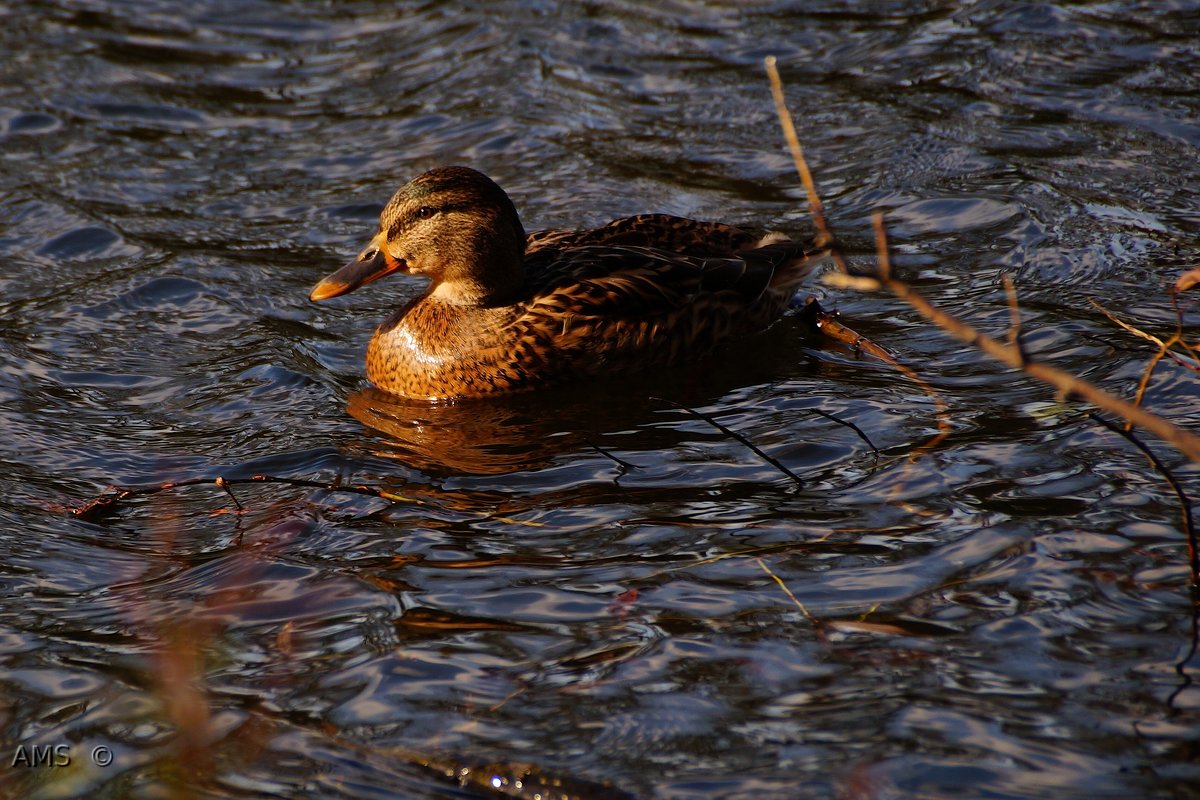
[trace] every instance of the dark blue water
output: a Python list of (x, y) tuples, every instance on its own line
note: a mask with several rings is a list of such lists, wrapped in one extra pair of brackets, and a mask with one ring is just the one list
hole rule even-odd
[[(944, 402), (951, 435), (928, 448), (939, 422), (935, 400), (895, 369), (811, 334), (797, 317), (689, 368), (464, 407), (398, 405), (365, 386), (362, 360), (373, 325), (422, 287), (399, 276), (319, 307), (306, 301), (310, 286), (365, 245), (381, 206), (401, 182), (437, 164), (471, 164), (508, 189), (529, 228), (593, 225), (623, 214), (659, 211), (811, 235), (812, 225), (773, 110), (762, 58), (774, 54), (832, 225), (856, 263), (872, 262), (871, 211), (885, 211), (897, 271), (935, 303), (998, 337), (1009, 329), (1002, 273), (1015, 278), (1028, 352), (1129, 398), (1158, 348), (1115, 325), (1094, 303), (1160, 339), (1200, 340), (1195, 291), (1173, 307), (1169, 286), (1200, 263), (1200, 11), (1194, 3), (948, 4), (513, 2), (458, 4), (65, 1), (0, 5), (0, 764), (0, 794), (16, 797), (475, 797), (493, 792), (674, 798), (1185, 798), (1200, 792), (1200, 692), (1182, 506), (1166, 480), (1132, 444), (1087, 417), (1087, 409), (949, 339), (898, 299), (810, 285), (826, 306), (916, 369)], [(231, 497), (213, 484), (131, 497), (88, 519), (67, 513), (108, 487), (257, 474), (374, 486), (387, 498), (279, 484), (234, 484)], [(1149, 379), (1142, 405), (1196, 433), (1200, 397), (1194, 357), (1178, 344)], [(1144, 434), (1190, 498), (1200, 496), (1197, 465)], [(803, 479), (803, 487), (734, 438), (679, 405), (716, 419)], [(34, 764), (34, 755), (61, 744), (69, 764)]]

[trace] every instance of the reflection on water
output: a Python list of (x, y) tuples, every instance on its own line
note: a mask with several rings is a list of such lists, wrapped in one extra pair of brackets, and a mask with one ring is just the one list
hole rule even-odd
[[(398, 184), (438, 163), (471, 164), (507, 187), (529, 227), (577, 227), (650, 210), (809, 234), (811, 227), (772, 109), (761, 59), (775, 54), (832, 223), (855, 259), (871, 259), (870, 210), (886, 211), (898, 269), (935, 302), (997, 335), (1010, 325), (1001, 272), (1016, 276), (1028, 351), (1130, 397), (1156, 348), (1113, 324), (1090, 301), (1159, 338), (1198, 339), (1194, 299), (1172, 308), (1166, 287), (1199, 262), (1200, 14), (1188, 3), (937, 4), (536, 2), (388, 4), (60, 0), (0, 8), (0, 709), (1, 795), (19, 797), (202, 795), (216, 797), (533, 797), (551, 782), (579, 797), (1189, 797), (1199, 785), (1200, 695), (1179, 500), (1134, 448), (1066, 402), (938, 334), (897, 301), (811, 287), (853, 327), (896, 352), (942, 393), (954, 431), (929, 454), (907, 458), (938, 429), (934, 402), (895, 370), (813, 339), (793, 318), (706, 361), (673, 372), (463, 406), (406, 405), (363, 386), (362, 355), (374, 324), (421, 288), (399, 277), (329, 308), (307, 303), (310, 285), (351, 256)], [(101, 521), (62, 513), (109, 485), (260, 474), (382, 487), (387, 498), (269, 484), (202, 485), (130, 498)], [(1164, 358), (1147, 383), (1143, 405), (1194, 429), (1200, 375)], [(68, 745), (70, 767), (11, 766), (18, 747)], [(802, 487), (738, 440), (679, 405), (709, 416), (803, 478)], [(1196, 469), (1154, 443), (1193, 499)]]
[(371, 387), (349, 394), (346, 411), (356, 419), (384, 436), (372, 449), (374, 454), (397, 459), (416, 469), (429, 473), (498, 474), (537, 469), (545, 465), (558, 453), (568, 452), (583, 445), (580, 435), (562, 431), (562, 421), (556, 417), (533, 414), (522, 408), (522, 402), (509, 399), (462, 404), (433, 404), (409, 401)]

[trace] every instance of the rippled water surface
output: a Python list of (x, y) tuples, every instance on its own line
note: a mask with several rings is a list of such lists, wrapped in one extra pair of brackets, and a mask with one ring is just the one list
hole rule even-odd
[[(896, 369), (810, 334), (796, 315), (699, 365), (510, 400), (440, 408), (395, 404), (365, 385), (361, 360), (374, 324), (421, 287), (401, 276), (316, 307), (307, 290), (366, 243), (382, 204), (403, 180), (440, 163), (471, 164), (508, 189), (529, 228), (599, 224), (625, 213), (660, 211), (810, 235), (813, 229), (776, 120), (762, 58), (774, 53), (832, 224), (855, 262), (873, 261), (870, 212), (885, 211), (897, 270), (936, 304), (1001, 337), (1010, 325), (1002, 274), (1014, 277), (1028, 353), (1131, 398), (1157, 346), (1118, 327), (1096, 304), (1148, 334), (1200, 339), (1195, 297), (1173, 308), (1169, 286), (1200, 262), (1200, 10), (1195, 3), (1030, 4), (703, 2), (431, 3), (58, 0), (0, 5), (0, 794), (16, 797), (399, 797), (554, 796), (691, 798), (1194, 797), (1200, 790), (1200, 695), (1184, 516), (1172, 487), (1134, 446), (1043, 386), (987, 360), (891, 297), (809, 285), (827, 307), (917, 370), (945, 404), (950, 436), (927, 447), (939, 424), (936, 401)], [(69, 512), (108, 487), (258, 475), (380, 487), (383, 497), (286, 484), (232, 483), (233, 500), (213, 483), (133, 496), (86, 518)], [(1146, 385), (1143, 405), (1199, 433), (1200, 379), (1192, 362), (1164, 358)], [(1200, 495), (1197, 466), (1146, 434), (1189, 498)], [(803, 479), (803, 486), (714, 424), (715, 420)], [(34, 763), (57, 744), (69, 763)]]

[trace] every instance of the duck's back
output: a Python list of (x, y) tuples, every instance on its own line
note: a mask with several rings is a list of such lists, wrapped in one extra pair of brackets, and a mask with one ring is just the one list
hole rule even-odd
[(527, 234), (526, 258), (545, 248), (569, 249), (577, 247), (602, 245), (648, 247), (680, 255), (697, 257), (730, 256), (741, 250), (753, 247), (760, 237), (745, 229), (722, 223), (700, 221), (663, 214), (644, 214), (617, 219), (599, 228), (575, 230), (542, 230)]

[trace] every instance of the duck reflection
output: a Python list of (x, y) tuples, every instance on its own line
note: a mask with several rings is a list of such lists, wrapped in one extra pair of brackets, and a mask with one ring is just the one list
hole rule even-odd
[[(348, 412), (361, 423), (382, 436), (372, 444), (374, 454), (400, 461), (425, 473), (493, 475), (540, 468), (561, 453), (588, 446), (586, 424), (560, 405), (555, 413), (538, 407), (542, 404), (527, 395), (457, 404), (437, 404), (408, 400), (370, 387), (354, 393), (348, 398)], [(566, 409), (579, 406), (567, 404)]]

